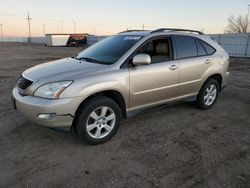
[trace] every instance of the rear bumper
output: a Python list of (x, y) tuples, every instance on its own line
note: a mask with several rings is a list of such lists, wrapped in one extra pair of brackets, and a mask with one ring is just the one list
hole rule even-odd
[[(73, 121), (73, 117), (76, 111), (76, 110), (81, 102), (81, 98), (76, 98), (54, 99), (47, 99), (31, 96), (23, 96), (19, 93), (17, 88), (15, 87), (12, 92), (12, 96), (14, 103), (13, 103), (16, 108), (16, 110), (20, 112), (28, 119), (37, 124), (49, 127), (71, 127)], [(37, 116), (41, 114), (54, 114), (53, 118), (52, 118), (48, 120), (43, 119), (39, 119)]]

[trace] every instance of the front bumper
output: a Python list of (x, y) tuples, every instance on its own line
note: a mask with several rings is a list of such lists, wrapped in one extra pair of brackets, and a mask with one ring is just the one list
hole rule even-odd
[[(73, 121), (73, 117), (77, 109), (80, 104), (82, 99), (78, 97), (76, 98), (53, 99), (47, 99), (31, 96), (24, 96), (20, 94), (17, 87), (15, 87), (12, 92), (12, 96), (16, 110), (20, 112), (28, 119), (37, 124), (49, 127), (71, 127)], [(47, 120), (43, 119), (39, 119), (37, 116), (41, 114), (55, 114), (55, 116), (51, 119)]]

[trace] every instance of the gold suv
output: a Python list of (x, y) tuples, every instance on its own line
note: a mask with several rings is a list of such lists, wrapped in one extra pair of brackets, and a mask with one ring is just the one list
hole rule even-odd
[(228, 67), (229, 63), (229, 56), (219, 45), (208, 36), (199, 31), (180, 29), (163, 28), (153, 31), (126, 31), (105, 39), (88, 48), (75, 56), (39, 65), (29, 69), (23, 72), (16, 86), (13, 90), (12, 96), (14, 107), (32, 121), (38, 124), (50, 127), (72, 127), (80, 138), (92, 144), (103, 143), (112, 137), (118, 129), (121, 118), (126, 118), (129, 112), (173, 101), (193, 98), (200, 109), (210, 109), (215, 103), (219, 93), (226, 85), (229, 77)]

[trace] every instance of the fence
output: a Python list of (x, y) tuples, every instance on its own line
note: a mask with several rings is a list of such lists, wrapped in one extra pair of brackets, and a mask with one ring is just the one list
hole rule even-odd
[[(4, 38), (0, 38), (0, 42), (28, 42), (41, 44), (45, 44), (45, 37), (31, 37), (29, 42), (29, 40), (28, 37), (2, 37)], [(87, 42), (88, 46), (92, 45), (97, 42), (103, 39), (108, 36), (100, 36), (90, 35), (88, 36), (87, 37)]]
[(250, 57), (250, 33), (246, 33), (242, 34), (214, 34), (209, 36), (212, 38), (220, 44), (229, 54), (229, 56), (234, 57)]
[(32, 43), (45, 44), (45, 37), (31, 37), (30, 40), (31, 44)]
[[(1, 39), (0, 37), (0, 42), (26, 42), (30, 41), (28, 39), (28, 37), (2, 37)], [(43, 37), (31, 37), (30, 40), (31, 44), (32, 43), (44, 44), (45, 42), (45, 38)]]

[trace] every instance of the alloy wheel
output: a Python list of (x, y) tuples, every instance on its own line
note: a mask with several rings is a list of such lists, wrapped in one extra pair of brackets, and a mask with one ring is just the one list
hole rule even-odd
[(86, 126), (87, 133), (93, 138), (98, 139), (104, 138), (105, 137), (111, 133), (115, 125), (116, 121), (116, 116), (114, 112), (111, 108), (106, 106), (102, 106), (92, 111), (87, 119)]
[(212, 105), (215, 100), (217, 96), (217, 88), (215, 84), (210, 84), (207, 88), (204, 95), (204, 103), (208, 106)]

